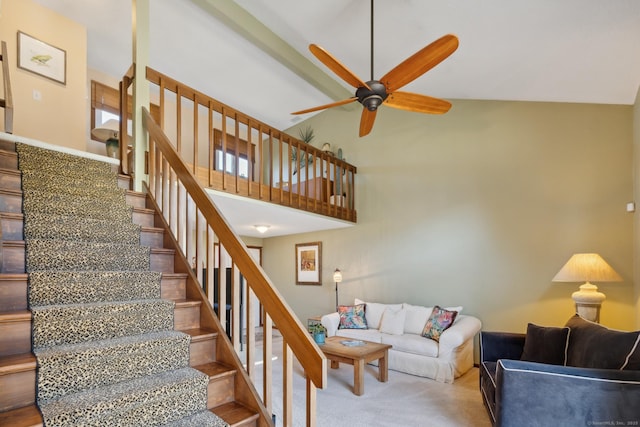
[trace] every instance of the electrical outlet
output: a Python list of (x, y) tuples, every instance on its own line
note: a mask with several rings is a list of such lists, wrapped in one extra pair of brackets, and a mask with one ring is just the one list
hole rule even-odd
[(33, 99), (37, 101), (41, 101), (42, 99), (42, 97), (41, 92), (35, 89), (33, 91)]

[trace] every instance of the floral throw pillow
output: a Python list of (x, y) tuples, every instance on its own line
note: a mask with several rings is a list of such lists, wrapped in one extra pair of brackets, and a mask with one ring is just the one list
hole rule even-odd
[(452, 325), (458, 313), (457, 311), (447, 310), (437, 306), (435, 306), (423, 329), (422, 336), (438, 342), (442, 333)]
[(340, 316), (340, 321), (338, 329), (367, 329), (367, 325), (365, 317), (365, 304), (357, 304), (359, 305), (347, 306), (338, 306), (338, 312)]

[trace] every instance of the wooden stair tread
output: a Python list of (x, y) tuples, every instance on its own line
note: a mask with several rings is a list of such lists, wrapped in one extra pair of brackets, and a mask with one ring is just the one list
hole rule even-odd
[(0, 218), (7, 219), (11, 219), (23, 221), (25, 216), (21, 213), (7, 212), (0, 212)]
[(32, 317), (31, 311), (27, 310), (17, 310), (15, 311), (8, 311), (0, 312), (0, 322), (5, 322), (30, 321)]
[(0, 273), (0, 281), (5, 281), (10, 280), (8, 281), (21, 280), (27, 280), (28, 276), (26, 273)]
[(258, 418), (258, 414), (250, 409), (239, 403), (234, 401), (235, 402), (230, 402), (217, 407), (211, 410), (213, 412), (224, 420), (232, 427), (241, 423), (243, 424)]
[(163, 234), (165, 230), (159, 227), (141, 226), (141, 231), (146, 232), (150, 232)]
[(185, 333), (191, 336), (191, 343), (196, 342), (215, 337), (219, 334), (216, 331), (208, 329), (200, 328), (193, 328), (179, 331)]
[(204, 373), (210, 377), (210, 379), (226, 377), (235, 375), (236, 369), (232, 367), (222, 363), (218, 362), (212, 362), (205, 364), (192, 367)]
[(23, 354), (12, 355), (6, 356), (0, 356), (0, 376), (18, 372), (22, 372), (36, 369), (36, 360), (35, 356), (31, 353), (25, 353)]
[(195, 306), (199, 306), (203, 303), (201, 301), (197, 300), (179, 299), (181, 300), (174, 300), (176, 307), (182, 308), (186, 307)]
[(15, 190), (3, 188), (0, 188), (0, 194), (9, 195), (13, 196), (22, 197), (22, 191), (20, 190)]
[(36, 405), (30, 405), (24, 407), (15, 409), (0, 413), (0, 425), (4, 426), (19, 427), (39, 427), (43, 426), (43, 420), (39, 410)]
[(178, 279), (185, 278), (188, 276), (187, 273), (171, 273), (163, 272), (162, 274), (162, 278), (173, 279)]
[(175, 253), (175, 249), (159, 248), (151, 248), (151, 253), (162, 254), (173, 254)]
[(21, 172), (16, 169), (12, 169), (4, 168), (0, 167), (0, 173), (18, 176), (21, 176)]
[(140, 213), (155, 214), (155, 211), (152, 209), (146, 208), (134, 207), (132, 208), (134, 212)]

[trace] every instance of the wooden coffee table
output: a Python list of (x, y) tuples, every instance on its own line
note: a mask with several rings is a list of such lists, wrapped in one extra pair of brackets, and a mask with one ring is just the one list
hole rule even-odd
[(346, 363), (354, 366), (354, 382), (353, 393), (359, 396), (364, 393), (364, 365), (373, 361), (379, 359), (378, 370), (378, 381), (383, 382), (388, 382), (388, 367), (387, 363), (388, 355), (388, 350), (393, 347), (390, 345), (366, 341), (362, 340), (365, 344), (361, 346), (354, 346), (352, 347), (341, 344), (341, 341), (352, 341), (352, 339), (338, 336), (334, 336), (326, 339), (325, 344), (319, 346), (325, 355), (331, 362), (331, 368), (335, 369), (339, 367), (339, 363)]

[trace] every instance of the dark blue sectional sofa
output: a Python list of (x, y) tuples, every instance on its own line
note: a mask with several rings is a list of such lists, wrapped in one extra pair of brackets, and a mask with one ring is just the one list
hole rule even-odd
[(529, 324), (526, 334), (494, 332), (481, 332), (480, 339), (481, 348), (480, 389), (484, 402), (494, 426), (504, 427), (553, 426), (640, 426), (640, 331), (630, 332), (616, 331), (583, 319), (576, 315), (570, 319), (564, 328), (548, 328)]

